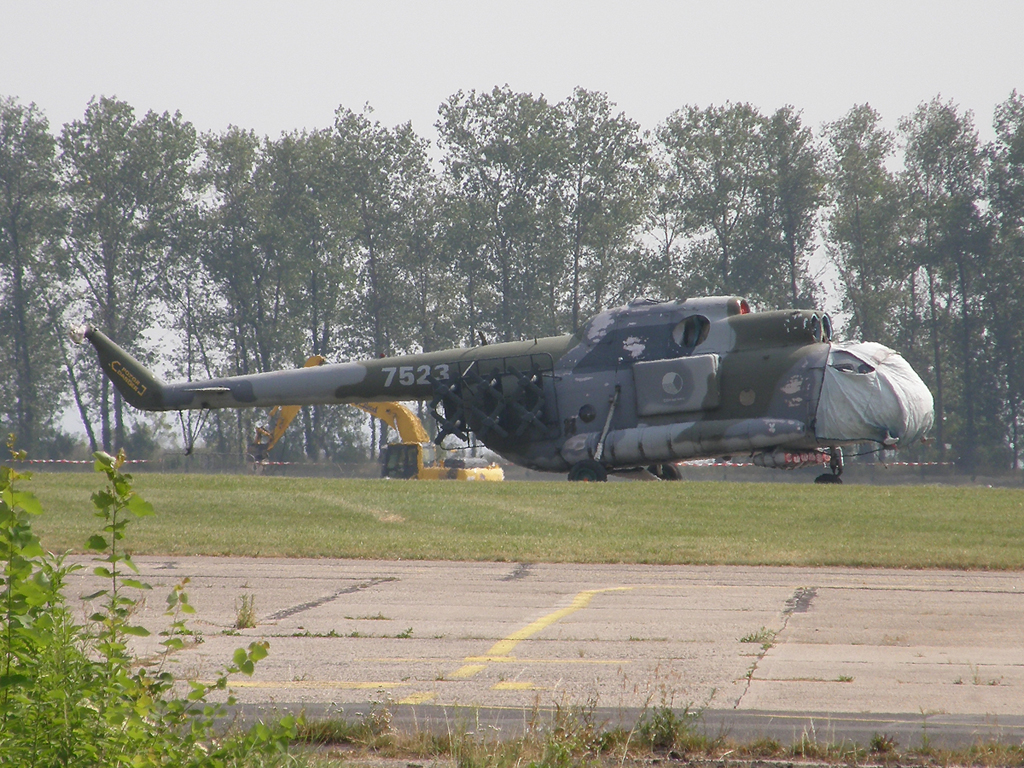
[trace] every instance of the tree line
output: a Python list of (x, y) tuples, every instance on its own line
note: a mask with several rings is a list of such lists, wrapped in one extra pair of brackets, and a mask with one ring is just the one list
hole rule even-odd
[[(174, 434), (172, 419), (127, 410), (89, 353), (67, 342), (67, 327), (88, 321), (168, 378), (202, 378), (294, 367), (315, 352), (333, 361), (574, 332), (594, 313), (637, 297), (743, 294), (761, 309), (816, 306), (829, 294), (839, 299), (842, 336), (883, 342), (904, 354), (930, 387), (936, 403), (935, 443), (907, 455), (956, 461), (966, 472), (1018, 468), (1024, 392), (1024, 97), (1015, 91), (994, 109), (994, 141), (982, 143), (971, 113), (939, 97), (921, 104), (891, 132), (867, 103), (814, 130), (791, 105), (767, 114), (746, 103), (683, 107), (646, 132), (602, 93), (579, 88), (559, 103), (506, 87), (455, 93), (439, 107), (435, 146), (406, 124), (384, 126), (365, 110), (337, 109), (333, 127), (262, 137), (239, 127), (201, 134), (177, 112), (137, 114), (130, 104), (106, 96), (90, 101), (83, 116), (54, 132), (37, 106), (0, 97), (0, 425), (36, 456), (62, 457), (81, 448), (60, 422), (66, 408), (79, 415), (89, 447), (145, 453)], [(336, 461), (357, 457), (369, 449), (353, 408), (306, 407), (290, 450)], [(182, 416), (184, 440), (198, 432), (208, 450), (242, 456), (260, 413), (213, 413), (202, 425)]]

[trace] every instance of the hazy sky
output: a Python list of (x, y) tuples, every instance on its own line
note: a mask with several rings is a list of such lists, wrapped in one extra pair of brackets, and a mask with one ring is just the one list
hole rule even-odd
[(749, 101), (767, 113), (787, 103), (799, 108), (812, 126), (838, 118), (855, 103), (870, 102), (891, 126), (920, 103), (939, 94), (974, 112), (983, 137), (989, 138), (992, 109), (1015, 89), (1024, 90), (1024, 1), (967, 1), (745, 2), (706, 0), (699, 2), (531, 2), (331, 2), (321, 1), (171, 2), (61, 2), (0, 0), (0, 95), (37, 103), (55, 128), (82, 115), (90, 97), (117, 96), (142, 111), (178, 110), (201, 130), (222, 130), (231, 123), (274, 136), (285, 130), (328, 127), (339, 104), (358, 111), (367, 102), (388, 126), (410, 119), (419, 133), (432, 138), (439, 103), (458, 90), (488, 90), (499, 83), (560, 101), (577, 85), (604, 92), (644, 128), (652, 128), (681, 105)]

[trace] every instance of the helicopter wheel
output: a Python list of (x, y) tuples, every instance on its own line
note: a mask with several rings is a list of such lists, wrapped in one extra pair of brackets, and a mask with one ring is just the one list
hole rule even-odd
[(829, 465), (830, 472), (822, 474), (816, 477), (814, 482), (817, 484), (842, 484), (841, 476), (843, 473), (844, 465), (842, 448), (838, 446), (834, 446), (829, 449), (830, 458)]
[(682, 479), (679, 469), (675, 464), (667, 463), (653, 464), (647, 468), (649, 472), (659, 479), (669, 481), (677, 481)]
[(607, 471), (603, 465), (592, 459), (584, 459), (571, 467), (568, 476), (568, 481), (581, 482), (603, 482), (607, 480)]

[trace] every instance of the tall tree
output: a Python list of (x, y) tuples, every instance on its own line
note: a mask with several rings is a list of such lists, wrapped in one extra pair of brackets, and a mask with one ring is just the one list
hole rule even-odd
[[(129, 350), (142, 354), (139, 344), (142, 331), (147, 328), (158, 305), (158, 285), (171, 256), (171, 230), (191, 196), (191, 173), (196, 154), (196, 134), (191, 125), (178, 114), (150, 112), (138, 120), (129, 104), (104, 96), (88, 105), (84, 118), (65, 125), (60, 137), (64, 195), (69, 223), (65, 244), (68, 259), (82, 281), (94, 310), (94, 321)], [(100, 386), (100, 414), (104, 449), (125, 445), (125, 428), (122, 400), (104, 376)], [(109, 422), (113, 411), (114, 425)]]
[(645, 235), (650, 239), (651, 244), (644, 249), (640, 269), (644, 273), (643, 278), (645, 283), (661, 286), (668, 296), (699, 295), (712, 292), (705, 284), (704, 275), (690, 271), (687, 265), (685, 248), (689, 226), (687, 211), (682, 202), (683, 191), (679, 176), (674, 170), (671, 154), (662, 142), (658, 141), (651, 149), (653, 175), (651, 200), (646, 217)]
[(990, 169), (988, 183), (988, 196), (995, 235), (992, 261), (985, 282), (986, 309), (984, 316), (988, 319), (995, 347), (989, 361), (996, 368), (1001, 415), (1005, 425), (1003, 439), (1009, 446), (1009, 467), (1019, 470), (1021, 459), (1021, 441), (1024, 437), (1024, 95), (1015, 91), (1002, 103), (997, 105), (994, 118), (995, 140), (989, 150)]
[[(984, 338), (977, 320), (982, 298), (979, 279), (988, 247), (987, 235), (981, 213), (982, 155), (971, 112), (962, 113), (955, 104), (935, 99), (921, 105), (899, 124), (905, 139), (905, 177), (910, 201), (909, 218), (914, 228), (911, 245), (915, 265), (923, 272), (926, 280), (928, 328), (930, 337), (936, 401), (937, 436), (941, 452), (948, 436), (944, 418), (955, 413), (960, 461), (969, 471), (975, 468), (978, 430), (975, 394), (977, 362), (982, 355)], [(946, 377), (950, 356), (959, 358), (953, 365), (957, 376)]]
[(564, 219), (563, 228), (568, 256), (570, 329), (576, 333), (585, 317), (605, 309), (608, 302), (620, 299), (618, 289), (630, 283), (627, 276), (636, 271), (637, 237), (647, 211), (653, 179), (648, 149), (637, 124), (621, 113), (613, 114), (614, 105), (605, 94), (576, 88), (570, 97), (556, 105), (561, 114), (560, 161), (556, 169), (560, 188), (558, 200)]
[(500, 299), (496, 267), (487, 256), (486, 217), (481, 200), (465, 197), (449, 176), (440, 180), (436, 199), (439, 227), (440, 262), (449, 278), (448, 286), (450, 311), (454, 327), (461, 330), (457, 338), (459, 343), (470, 346), (477, 344), (481, 334), (494, 328)]
[(443, 197), (437, 180), (432, 174), (428, 185), (418, 186), (412, 208), (416, 213), (412, 220), (405, 252), (405, 268), (411, 290), (411, 319), (414, 330), (413, 335), (423, 351), (432, 351), (459, 345), (460, 331), (456, 328), (455, 309), (457, 302), (453, 297), (458, 293), (453, 289), (456, 279), (445, 253), (443, 242), (445, 231), (443, 224)]
[(58, 188), (55, 143), (44, 115), (32, 104), (26, 106), (11, 98), (1, 98), (0, 103), (0, 275), (0, 384), (0, 401), (6, 430), (15, 434), (19, 447), (37, 454), (41, 437), (51, 429), (65, 398), (55, 354), (54, 314), (56, 279), (48, 251), (60, 237), (60, 224), (56, 206)]
[[(223, 303), (219, 296), (218, 287), (203, 261), (203, 224), (198, 206), (190, 206), (177, 226), (173, 248), (175, 255), (161, 275), (160, 293), (169, 323), (165, 330), (172, 331), (174, 336), (163, 343), (160, 356), (174, 378), (212, 378), (221, 371), (221, 351), (225, 334)], [(192, 448), (210, 412), (187, 411), (178, 415), (185, 450)], [(214, 419), (219, 423), (219, 413)]]
[(293, 363), (301, 346), (296, 324), (289, 313), (289, 297), (296, 284), (296, 266), (287, 258), (281, 228), (272, 221), (272, 172), (269, 165), (271, 142), (259, 139), (253, 132), (230, 127), (224, 134), (205, 136), (202, 176), (208, 190), (208, 208), (205, 214), (207, 237), (202, 255), (207, 268), (220, 287), (230, 330), (230, 371), (240, 374), (262, 372)]
[(688, 106), (671, 114), (656, 132), (668, 162), (668, 187), (674, 191), (674, 204), (679, 207), (690, 242), (685, 257), (687, 269), (702, 276), (702, 287), (714, 292), (746, 294), (767, 304), (774, 285), (786, 276), (764, 251), (763, 227), (758, 192), (767, 174), (764, 134), (767, 128), (766, 118), (750, 105), (729, 103), (722, 107), (711, 106), (705, 109)]
[(512, 91), (507, 85), (487, 93), (456, 93), (440, 106), (438, 128), (447, 186), (465, 200), (462, 210), (469, 217), (460, 240), (467, 252), (493, 264), (495, 311), (489, 330), (505, 341), (532, 335), (547, 335), (558, 332), (557, 288), (563, 268), (556, 209), (551, 206), (557, 190), (555, 169), (558, 161), (559, 114), (544, 98)]
[(340, 193), (341, 182), (335, 162), (331, 131), (289, 133), (265, 145), (264, 172), (268, 205), (264, 224), (270, 240), (277, 243), (283, 260), (288, 261), (295, 272), (295, 282), (291, 284), (292, 314), (302, 318), (305, 347), (292, 353), (297, 363), (309, 353), (331, 356), (337, 354), (340, 341), (338, 335), (346, 297), (350, 298), (352, 284), (348, 270), (345, 238), (351, 225), (347, 200)]
[[(304, 346), (291, 352), (297, 366), (311, 353), (334, 359), (352, 352), (350, 335), (356, 315), (356, 257), (351, 243), (357, 220), (333, 130), (326, 130), (290, 133), (266, 145), (265, 163), (269, 197), (267, 224), (280, 244), (282, 256), (296, 273), (289, 296), (290, 314), (301, 321)], [(327, 406), (320, 405), (303, 408), (303, 443), (307, 457), (335, 457), (347, 446), (357, 442), (349, 413)]]
[[(291, 317), (289, 298), (299, 280), (282, 244), (279, 230), (271, 226), (271, 185), (267, 166), (268, 142), (260, 139), (253, 132), (233, 127), (222, 133), (203, 136), (204, 158), (200, 174), (205, 187), (204, 234), (201, 253), (203, 264), (217, 287), (222, 317), (224, 360), (218, 359), (218, 366), (224, 373), (237, 374), (257, 373), (294, 365), (302, 347), (300, 316)], [(210, 437), (221, 452), (241, 456), (253, 434), (253, 413), (240, 411), (230, 415), (214, 414)]]
[(901, 250), (900, 229), (903, 199), (895, 175), (887, 168), (895, 152), (895, 135), (881, 127), (881, 116), (867, 104), (854, 106), (842, 119), (825, 125), (824, 133), (828, 148), (826, 166), (831, 202), (826, 219), (826, 248), (841, 277), (840, 289), (843, 310), (850, 315), (848, 333), (859, 339), (896, 343), (890, 336), (890, 319), (895, 317), (908, 270)]
[(413, 292), (407, 267), (414, 234), (426, 215), (424, 205), (432, 182), (424, 139), (416, 135), (409, 122), (390, 129), (362, 114), (339, 108), (336, 114), (334, 140), (337, 166), (344, 196), (351, 210), (349, 235), (357, 278), (356, 300), (358, 309), (352, 352), (388, 355), (409, 349), (412, 325), (404, 303), (411, 300)]
[(821, 153), (809, 128), (803, 125), (799, 113), (790, 105), (776, 111), (768, 120), (764, 129), (765, 175), (760, 188), (768, 245), (782, 264), (787, 278), (786, 289), (776, 291), (775, 303), (799, 307), (815, 307), (817, 288), (809, 273), (808, 260), (816, 244), (816, 228), (819, 211), (824, 203), (824, 179), (821, 167)]
[[(422, 248), (422, 234), (428, 227), (428, 202), (433, 181), (427, 155), (427, 142), (414, 133), (410, 122), (390, 129), (369, 118), (370, 110), (358, 113), (340, 107), (336, 113), (333, 137), (335, 157), (343, 196), (349, 207), (350, 228), (348, 233), (356, 288), (351, 304), (353, 324), (348, 345), (351, 353), (376, 356), (402, 353), (431, 342), (416, 338), (423, 316), (415, 311), (417, 291), (414, 281), (413, 253), (430, 257)], [(376, 440), (378, 425), (371, 417), (372, 445), (383, 446), (386, 441), (386, 427), (381, 427), (380, 440)]]

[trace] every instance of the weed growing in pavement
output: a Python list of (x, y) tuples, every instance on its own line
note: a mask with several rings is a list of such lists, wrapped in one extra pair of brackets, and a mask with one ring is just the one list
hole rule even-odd
[(255, 599), (254, 594), (250, 593), (241, 595), (237, 603), (237, 609), (234, 627), (240, 629), (254, 628), (256, 625), (256, 616)]
[(319, 746), (330, 745), (350, 745), (376, 751), (387, 750), (391, 745), (391, 719), (390, 700), (371, 701), (371, 710), (354, 721), (334, 717), (315, 720), (305, 720), (297, 726), (296, 742)]
[(288, 635), (284, 635), (284, 636), (296, 638), (338, 638), (343, 636), (334, 629), (332, 629), (325, 633), (320, 632), (318, 633), (311, 632), (310, 630), (297, 631)]
[(653, 752), (667, 752), (685, 755), (709, 751), (712, 742), (698, 730), (700, 712), (692, 711), (688, 705), (679, 714), (670, 706), (663, 705), (646, 711), (640, 720), (637, 730), (642, 744)]
[(770, 758), (777, 757), (785, 753), (783, 746), (778, 740), (768, 737), (762, 737), (752, 742), (741, 749), (742, 755), (754, 758)]
[(896, 753), (898, 745), (898, 742), (895, 736), (885, 734), (881, 734), (876, 732), (872, 736), (869, 743), (870, 752), (875, 755), (886, 756)]
[[(677, 711), (667, 704), (646, 708), (631, 731), (600, 720), (594, 698), (581, 705), (558, 702), (546, 717), (539, 702), (523, 712), (524, 735), (506, 739), (461, 707), (442, 732), (414, 728), (410, 733), (394, 728), (392, 699), (381, 690), (368, 711), (353, 713), (357, 719), (331, 718), (319, 721), (304, 721), (298, 726), (299, 742), (316, 746), (318, 756), (339, 760), (325, 764), (350, 764), (381, 757), (401, 760), (418, 768), (421, 761), (440, 761), (458, 768), (595, 768), (659, 763), (665, 758), (690, 764), (714, 763), (720, 765), (768, 760), (792, 764), (795, 759), (837, 765), (862, 765), (869, 761), (882, 765), (975, 765), (990, 768), (1018, 768), (1024, 764), (1024, 747), (981, 743), (960, 751), (936, 751), (925, 742), (921, 748), (900, 753), (894, 737), (874, 734), (867, 749), (848, 741), (821, 741), (813, 728), (788, 745), (775, 738), (763, 737), (747, 743), (737, 743), (722, 735), (710, 738), (702, 729), (702, 712), (689, 706)], [(342, 749), (332, 752), (332, 744)]]
[(853, 742), (845, 740), (838, 743), (830, 742), (819, 742), (813, 734), (809, 734), (805, 731), (795, 743), (788, 750), (789, 756), (810, 759), (853, 764), (863, 761), (866, 755), (866, 751)]
[(970, 668), (972, 672), (972, 683), (975, 685), (982, 685), (997, 686), (1001, 684), (1001, 680), (997, 678), (985, 678), (981, 673), (981, 669), (979, 665), (971, 664)]
[(758, 630), (748, 634), (740, 638), (739, 642), (744, 643), (755, 643), (760, 645), (763, 650), (767, 650), (773, 647), (777, 633), (763, 626)]

